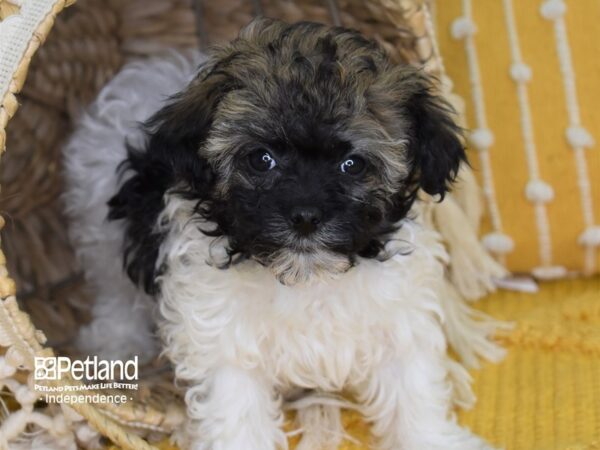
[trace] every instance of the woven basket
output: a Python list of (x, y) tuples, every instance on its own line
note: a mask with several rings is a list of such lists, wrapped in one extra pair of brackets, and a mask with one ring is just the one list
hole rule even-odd
[[(396, 61), (406, 61), (423, 67), (443, 80), (442, 66), (435, 44), (428, 8), (424, 0), (240, 0), (207, 1), (195, 4), (190, 0), (82, 0), (63, 12), (74, 0), (0, 0), (0, 150), (11, 149), (8, 157), (4, 156), (0, 168), (3, 186), (1, 210), (8, 224), (1, 233), (6, 259), (0, 251), (0, 356), (0, 387), (6, 395), (0, 394), (0, 402), (17, 411), (3, 422), (0, 407), (0, 447), (18, 448), (20, 436), (26, 431), (41, 430), (41, 434), (69, 449), (95, 441), (98, 432), (120, 447), (130, 449), (151, 449), (151, 440), (170, 435), (184, 417), (181, 401), (168, 373), (155, 366), (149, 368), (135, 399), (121, 406), (106, 404), (40, 405), (33, 389), (32, 373), (35, 357), (71, 352), (70, 343), (79, 325), (87, 319), (88, 304), (81, 274), (68, 243), (59, 198), (62, 186), (60, 148), (78, 114), (127, 60), (157, 53), (167, 47), (204, 47), (208, 44), (233, 38), (241, 26), (258, 13), (294, 22), (303, 19), (344, 25), (355, 28), (379, 41)], [(77, 384), (74, 380), (64, 379), (56, 384)], [(0, 218), (0, 228), (5, 225), (5, 219)]]

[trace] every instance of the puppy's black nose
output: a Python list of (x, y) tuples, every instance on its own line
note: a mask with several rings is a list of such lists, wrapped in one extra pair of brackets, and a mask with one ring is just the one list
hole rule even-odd
[(322, 212), (319, 208), (310, 206), (295, 206), (290, 213), (290, 219), (295, 230), (301, 234), (306, 235), (316, 231), (322, 219)]

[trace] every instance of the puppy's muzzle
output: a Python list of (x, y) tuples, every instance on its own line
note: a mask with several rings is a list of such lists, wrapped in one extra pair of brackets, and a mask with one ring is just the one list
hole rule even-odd
[(318, 207), (312, 206), (296, 206), (291, 209), (289, 219), (294, 230), (300, 235), (305, 236), (314, 233), (318, 229), (322, 222), (323, 218), (323, 213)]

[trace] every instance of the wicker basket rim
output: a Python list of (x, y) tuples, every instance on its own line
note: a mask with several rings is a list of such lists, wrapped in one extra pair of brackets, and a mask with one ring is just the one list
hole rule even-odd
[[(64, 8), (73, 4), (77, 0), (20, 0), (21, 5), (28, 1), (33, 2), (39, 7), (39, 17), (32, 18), (33, 26), (19, 30), (21, 34), (28, 33), (28, 42), (6, 86), (6, 90), (0, 93), (0, 157), (6, 148), (6, 127), (18, 108), (17, 96), (25, 82), (30, 63), (34, 55), (51, 31), (57, 16)], [(8, 347), (19, 354), (28, 369), (32, 369), (34, 356), (53, 356), (52, 349), (44, 346), (45, 338), (42, 332), (36, 329), (28, 315), (19, 309), (16, 299), (16, 287), (14, 282), (9, 276), (6, 266), (6, 259), (0, 248), (0, 337), (8, 337)], [(425, 70), (442, 75), (442, 65), (425, 0), (375, 0), (387, 11), (399, 12), (407, 4), (415, 5), (414, 11), (424, 11), (424, 15), (414, 14), (409, 18), (405, 17), (409, 23), (419, 30), (419, 43), (416, 47), (417, 53), (426, 63)], [(148, 450), (156, 448), (118, 423), (118, 417), (90, 404), (72, 404), (71, 407), (85, 418), (91, 426), (122, 448)], [(66, 378), (58, 383), (63, 384), (77, 384), (74, 380)], [(397, 24), (397, 19), (390, 13), (388, 18), (391, 23)], [(4, 220), (0, 214), (0, 230), (4, 225)], [(0, 64), (4, 62), (0, 57)]]

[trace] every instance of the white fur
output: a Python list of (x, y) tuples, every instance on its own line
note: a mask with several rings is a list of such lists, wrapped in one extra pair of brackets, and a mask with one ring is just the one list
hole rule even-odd
[(87, 353), (107, 357), (125, 359), (137, 354), (141, 360), (148, 360), (156, 354), (157, 346), (151, 332), (152, 323), (150, 308), (153, 303), (147, 299), (145, 294), (133, 285), (122, 270), (123, 228), (121, 223), (107, 221), (107, 201), (115, 194), (118, 182), (117, 167), (126, 157), (125, 141), (142, 144), (142, 137), (138, 125), (159, 109), (166, 98), (182, 89), (190, 80), (201, 58), (172, 53), (168, 58), (153, 59), (129, 63), (103, 88), (95, 102), (82, 117), (75, 132), (64, 149), (66, 188), (63, 198), (70, 225), (70, 237), (84, 270), (89, 287), (96, 299), (93, 309), (93, 322), (81, 329), (78, 342), (80, 348)]
[[(227, 241), (205, 236), (191, 219), (194, 203), (169, 193), (158, 223), (167, 234), (158, 260), (169, 268), (160, 276), (159, 327), (166, 353), (175, 365), (176, 376), (188, 385), (186, 400), (188, 408), (187, 447), (199, 450), (271, 450), (288, 446), (281, 427), (283, 401), (299, 388), (309, 390), (314, 402), (295, 402), (307, 439), (301, 445), (306, 449), (338, 443), (341, 430), (316, 430), (321, 416), (334, 427), (342, 426), (328, 393), (352, 392), (359, 410), (372, 422), (379, 448), (390, 450), (471, 450), (491, 447), (457, 424), (452, 415), (453, 404), (467, 406), (473, 402), (467, 370), (447, 356), (447, 343), (451, 342), (467, 363), (476, 364), (478, 355), (497, 360), (503, 354), (488, 338), (496, 326), (485, 317), (476, 322), (472, 312), (445, 278), (448, 256), (438, 234), (419, 221), (405, 221), (387, 250), (395, 255), (387, 260), (359, 259), (357, 266), (344, 273), (287, 286), (278, 281), (273, 273), (254, 261), (244, 261), (223, 271), (216, 262)], [(131, 136), (130, 120), (143, 120), (158, 108), (161, 92), (172, 92), (184, 86), (194, 67), (180, 56), (128, 65), (104, 90), (67, 147), (66, 154), (70, 186), (66, 198), (73, 223), (72, 234), (98, 302), (94, 310), (95, 321), (81, 335), (85, 348), (120, 354), (135, 351), (150, 353), (146, 308), (137, 312), (133, 307), (146, 301), (121, 272), (122, 226), (105, 220), (107, 199), (116, 189), (115, 168), (125, 155), (123, 136)], [(420, 216), (418, 204), (413, 212)]]

